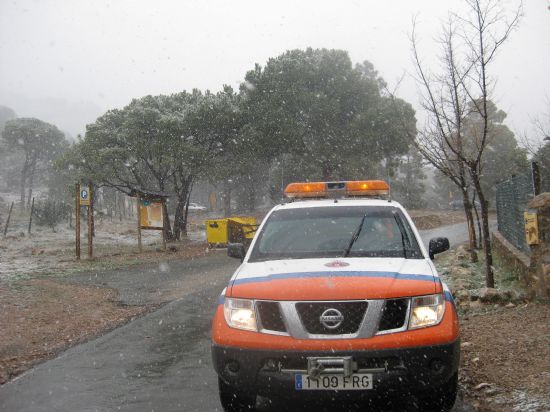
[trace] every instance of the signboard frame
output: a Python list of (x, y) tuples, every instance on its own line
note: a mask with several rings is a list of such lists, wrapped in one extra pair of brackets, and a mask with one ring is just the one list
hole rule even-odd
[[(163, 201), (155, 201), (147, 199), (139, 198), (140, 218), (139, 223), (140, 229), (145, 230), (165, 230), (163, 225), (164, 221)], [(147, 218), (153, 214), (151, 213), (159, 213), (160, 215), (157, 220), (155, 218), (156, 224), (160, 222), (162, 226), (145, 224), (144, 223)], [(144, 212), (147, 213), (147, 217), (144, 216)], [(156, 209), (160, 210), (153, 210), (153, 206)], [(143, 204), (147, 202), (149, 204)]]
[[(142, 252), (142, 237), (141, 230), (160, 230), (162, 234), (163, 249), (166, 250), (166, 233), (165, 226), (166, 218), (164, 215), (166, 199), (168, 198), (168, 195), (163, 193), (143, 190), (136, 189), (132, 189), (129, 195), (136, 198), (138, 244), (139, 252)], [(161, 212), (162, 226), (152, 226), (142, 225), (142, 209), (141, 205), (142, 201), (147, 201), (153, 203), (159, 203), (161, 207)]]

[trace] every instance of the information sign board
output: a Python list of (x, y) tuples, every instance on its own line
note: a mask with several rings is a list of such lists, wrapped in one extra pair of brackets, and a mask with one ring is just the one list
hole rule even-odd
[(163, 210), (161, 202), (155, 202), (143, 199), (140, 199), (140, 224), (141, 228), (146, 229), (156, 229), (163, 230)]

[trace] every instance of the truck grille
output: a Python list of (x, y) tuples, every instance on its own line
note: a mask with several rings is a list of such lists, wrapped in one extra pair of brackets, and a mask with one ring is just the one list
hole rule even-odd
[(409, 303), (409, 299), (392, 299), (390, 300), (386, 300), (384, 307), (382, 311), (382, 315), (380, 321), (378, 330), (381, 331), (396, 329), (403, 327), (405, 323)]
[[(296, 303), (296, 309), (303, 325), (307, 332), (311, 334), (333, 335), (350, 334), (357, 333), (365, 314), (368, 304), (366, 301), (348, 301), (346, 302), (300, 302)], [(334, 309), (340, 312), (343, 318), (341, 322), (337, 327), (331, 328), (326, 326), (321, 320), (321, 315), (329, 309)]]
[(260, 301), (257, 304), (257, 310), (260, 318), (260, 322), (263, 329), (268, 330), (279, 332), (286, 332), (286, 329), (281, 312), (280, 306), (278, 302)]

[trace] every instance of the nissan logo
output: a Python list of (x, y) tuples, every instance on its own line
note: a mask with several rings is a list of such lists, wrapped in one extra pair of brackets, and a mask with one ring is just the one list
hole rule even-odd
[(341, 325), (344, 320), (344, 316), (342, 314), (339, 310), (333, 308), (329, 308), (324, 311), (319, 318), (322, 325), (329, 329), (336, 329)]

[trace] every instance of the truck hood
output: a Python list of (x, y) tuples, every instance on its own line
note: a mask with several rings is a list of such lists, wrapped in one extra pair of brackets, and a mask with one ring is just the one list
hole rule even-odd
[(426, 259), (382, 258), (346, 258), (338, 259), (330, 258), (328, 259), (302, 259), (244, 263), (231, 278), (226, 296), (244, 298), (274, 300), (339, 300), (362, 299), (378, 299), (431, 294), (439, 292), (441, 287), (439, 280), (435, 275)]

